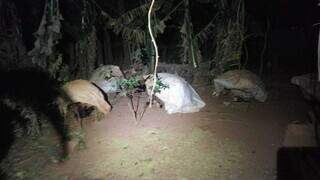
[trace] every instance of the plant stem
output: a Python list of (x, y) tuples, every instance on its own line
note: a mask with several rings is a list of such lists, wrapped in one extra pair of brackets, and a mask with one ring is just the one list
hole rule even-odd
[(155, 0), (152, 0), (152, 2), (149, 9), (148, 14), (148, 27), (149, 31), (152, 41), (155, 51), (155, 63), (153, 79), (153, 84), (150, 97), (149, 96), (150, 100), (149, 98), (150, 103), (149, 105), (151, 108), (152, 104), (153, 98), (155, 86), (156, 86), (157, 76), (156, 78), (157, 73), (158, 61), (159, 60), (158, 49), (155, 39), (152, 32), (151, 21), (151, 14), (152, 10)]

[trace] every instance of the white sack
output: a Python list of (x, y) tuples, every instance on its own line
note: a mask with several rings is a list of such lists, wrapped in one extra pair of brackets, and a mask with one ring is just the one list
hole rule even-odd
[[(202, 108), (206, 105), (205, 104), (197, 93), (192, 87), (189, 83), (188, 83), (182, 78), (176, 75), (165, 73), (158, 73), (158, 78), (163, 84), (168, 86), (168, 88), (163, 89), (162, 88), (160, 92), (155, 94), (155, 96), (161, 100), (164, 104), (166, 110), (168, 114), (177, 113), (188, 113), (197, 112)], [(153, 81), (151, 78), (146, 81), (146, 87), (149, 95), (150, 95), (152, 86), (153, 85)]]

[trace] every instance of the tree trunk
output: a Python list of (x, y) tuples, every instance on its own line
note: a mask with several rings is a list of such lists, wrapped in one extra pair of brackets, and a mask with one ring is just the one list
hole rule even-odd
[(86, 77), (89, 78), (90, 78), (91, 73), (92, 73), (96, 66), (95, 66), (97, 59), (97, 40), (96, 31), (95, 27), (93, 27), (91, 32), (88, 37), (88, 67), (86, 73)]
[(101, 65), (102, 65), (106, 64), (104, 62), (105, 57), (104, 59), (105, 55), (104, 50), (104, 45), (103, 41), (104, 43), (104, 38), (102, 38), (102, 41), (97, 40), (97, 58), (96, 65), (97, 67)]
[(103, 43), (104, 51), (104, 57), (103, 55), (104, 59), (104, 64), (113, 64), (114, 61), (113, 56), (111, 39), (110, 34), (107, 30), (104, 30), (104, 36), (103, 34), (104, 40), (104, 45)]
[[(130, 58), (131, 60), (130, 52), (130, 48), (129, 43), (125, 40), (123, 40), (123, 51), (122, 62), (121, 62), (118, 64), (124, 68), (128, 68), (130, 65)], [(121, 14), (125, 13), (125, 5), (124, 0), (118, 0), (118, 9), (120, 13)]]
[(97, 47), (96, 42), (97, 44), (96, 31), (94, 27), (93, 26), (92, 30), (89, 35), (85, 39), (81, 40), (75, 45), (76, 57), (75, 62), (77, 62), (75, 69), (75, 78), (89, 79), (90, 76), (95, 67), (97, 54), (96, 49)]
[(319, 32), (318, 45), (318, 81), (320, 81), (320, 30), (319, 28)]

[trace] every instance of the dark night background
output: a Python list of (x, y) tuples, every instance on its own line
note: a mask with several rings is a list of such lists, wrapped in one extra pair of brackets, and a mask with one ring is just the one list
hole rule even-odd
[[(61, 119), (60, 115), (54, 114), (59, 111), (52, 103), (59, 93), (59, 87), (62, 83), (64, 77), (69, 80), (81, 78), (86, 79), (90, 71), (96, 68), (101, 64), (114, 64), (119, 66), (123, 69), (129, 69), (133, 63), (131, 47), (137, 48), (132, 41), (128, 41), (107, 25), (107, 21), (101, 14), (102, 10), (115, 19), (119, 17), (126, 12), (138, 7), (147, 2), (147, 0), (59, 0), (59, 7), (63, 18), (61, 28), (61, 36), (54, 48), (53, 58), (58, 57), (58, 52), (62, 57), (62, 62), (67, 68), (68, 76), (64, 76), (62, 72), (58, 71), (52, 76), (48, 76), (47, 68), (40, 68), (31, 64), (31, 57), (26, 53), (33, 49), (36, 38), (34, 34), (38, 29), (44, 12), (45, 0), (0, 0), (0, 100), (8, 99), (24, 103), (49, 117), (49, 121), (60, 134), (60, 140), (65, 142), (66, 138), (60, 128), (62, 124), (53, 119)], [(241, 49), (241, 66), (259, 75), (266, 84), (267, 89), (271, 89), (271, 82), (284, 79), (289, 82), (292, 76), (308, 73), (317, 73), (317, 58), (320, 18), (318, 0), (244, 0), (245, 16), (245, 37)], [(177, 10), (166, 23), (166, 27), (163, 33), (158, 33), (157, 38), (161, 62), (179, 64), (191, 64), (188, 60), (184, 61), (178, 58), (179, 46), (181, 42), (180, 28), (184, 15), (184, 11)], [(15, 138), (13, 120), (20, 123), (25, 121), (19, 114), (19, 110), (13, 110), (4, 103), (0, 101), (1, 136), (0, 141), (0, 160), (5, 158)], [(208, 23), (215, 18), (218, 9), (216, 5), (218, 1), (202, 0), (190, 0), (189, 10), (194, 34), (198, 33), (205, 28)], [(215, 72), (213, 60), (216, 38), (214, 30), (199, 47), (202, 57), (199, 61), (200, 68), (193, 71), (201, 71), (201, 65), (210, 67), (210, 72)], [(82, 54), (83, 49), (90, 49), (88, 44), (82, 46), (81, 42), (88, 37), (93, 28), (95, 28), (96, 42), (95, 62), (90, 62), (82, 59), (88, 58), (90, 53)], [(88, 8), (87, 15), (88, 20), (85, 28), (81, 27), (82, 15), (84, 7)], [(133, 21), (144, 28), (146, 24), (141, 19)], [(17, 31), (21, 32), (21, 41), (18, 42)], [(172, 0), (172, 7), (181, 1)], [(166, 15), (160, 11), (157, 15), (162, 18)], [(318, 169), (320, 160), (318, 154), (313, 152), (318, 160)], [(10, 3), (15, 6), (15, 10), (9, 9)], [(150, 65), (150, 57), (143, 62)], [(138, 47), (149, 48), (145, 44)], [(82, 66), (85, 65), (92, 64), (88, 68)], [(229, 3), (233, 1), (225, 0)], [(209, 77), (208, 81), (214, 77)]]
[[(278, 56), (284, 56), (280, 62), (285, 61), (282, 66), (289, 67), (297, 65), (298, 67), (311, 65), (307, 68), (312, 68), (316, 59), (317, 40), (319, 12), (316, 0), (305, 1), (293, 0), (292, 1), (284, 0), (261, 1), (245, 0), (246, 16), (246, 22), (248, 34), (261, 33), (265, 31), (268, 21), (270, 24), (270, 36), (268, 37), (270, 41), (270, 46), (268, 50), (268, 58), (276, 54), (281, 54)], [(24, 1), (18, 0), (14, 0), (18, 12), (21, 19), (21, 24), (23, 35), (23, 39), (27, 50), (32, 50), (34, 39), (33, 33), (37, 30), (43, 11), (44, 1), (40, 0)], [(213, 18), (214, 14), (212, 6), (195, 1), (191, 1), (191, 15), (195, 32), (199, 31)], [(74, 0), (61, 1), (61, 11), (66, 26), (70, 23), (79, 23), (79, 17), (81, 8), (78, 2)], [(257, 44), (260, 46), (264, 37), (257, 37), (253, 36), (248, 38), (247, 42), (249, 45), (249, 52), (253, 57), (249, 56), (250, 64), (254, 70), (257, 59), (256, 54), (261, 49), (255, 49)], [(116, 17), (122, 14), (116, 9), (119, 9), (117, 1), (96, 1), (106, 12)], [(65, 28), (62, 41), (75, 41), (80, 38), (78, 33), (73, 31), (78, 29), (69, 29)], [(171, 31), (170, 24), (163, 37), (159, 36), (160, 42), (169, 43), (173, 43), (176, 35), (178, 35)], [(140, 1), (125, 2), (124, 8), (128, 10), (138, 6)], [(112, 45), (114, 49), (122, 45), (117, 45), (118, 41), (117, 37), (112, 37)], [(299, 59), (296, 53), (302, 49), (303, 53)]]

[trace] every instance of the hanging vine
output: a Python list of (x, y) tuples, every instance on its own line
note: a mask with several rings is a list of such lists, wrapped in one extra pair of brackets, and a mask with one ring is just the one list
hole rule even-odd
[(152, 105), (153, 97), (156, 85), (157, 79), (157, 70), (159, 58), (158, 52), (158, 48), (152, 31), (151, 22), (151, 14), (152, 10), (155, 0), (152, 0), (152, 2), (149, 9), (148, 14), (148, 27), (149, 31), (152, 41), (155, 51), (155, 63), (153, 75), (153, 84), (149, 101), (150, 103), (149, 102), (150, 108)]

